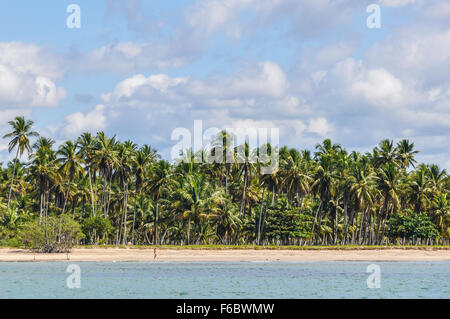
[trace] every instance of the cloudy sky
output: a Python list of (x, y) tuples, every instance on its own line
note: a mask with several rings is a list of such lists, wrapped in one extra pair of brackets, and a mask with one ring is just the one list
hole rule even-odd
[[(316, 143), (327, 137), (351, 150), (368, 151), (383, 138), (412, 140), (421, 152), (418, 157), (421, 161), (437, 163), (450, 170), (450, 1), (416, 0), (197, 0), (160, 1), (140, 0), (50, 0), (32, 1), (16, 0), (0, 2), (0, 135), (8, 131), (7, 122), (18, 114), (34, 120), (38, 131), (59, 141), (76, 137), (84, 131), (96, 132), (103, 130), (118, 137), (152, 145), (168, 156), (175, 141), (171, 141), (171, 132), (178, 127), (192, 128), (194, 120), (203, 120), (204, 127), (280, 127), (280, 143), (302, 149), (313, 148)], [(81, 29), (71, 29), (66, 26), (67, 6), (74, 3), (81, 7)], [(381, 9), (381, 29), (367, 28), (367, 5), (377, 2)], [(0, 140), (0, 162), (8, 158), (6, 140)]]

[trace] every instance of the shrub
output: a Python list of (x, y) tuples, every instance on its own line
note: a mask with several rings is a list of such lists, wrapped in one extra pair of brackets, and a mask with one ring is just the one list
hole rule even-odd
[(405, 214), (401, 214), (395, 215), (389, 219), (388, 224), (388, 230), (387, 235), (391, 238), (395, 239), (396, 238), (415, 239), (420, 238), (425, 239), (429, 238), (431, 239), (435, 238), (439, 235), (438, 231), (426, 213), (415, 213), (410, 210), (405, 210)]
[(285, 242), (294, 239), (307, 238), (310, 233), (310, 224), (309, 217), (306, 215), (301, 213), (299, 208), (290, 207), (285, 197), (280, 197), (277, 201), (274, 207), (270, 207), (267, 211), (267, 216), (265, 219), (264, 237), (270, 240), (276, 239)]
[(80, 226), (77, 222), (67, 215), (62, 215), (57, 217), (49, 217), (40, 225), (36, 222), (29, 222), (24, 224), (19, 232), (19, 239), (26, 247), (35, 251), (47, 253), (69, 252), (74, 244), (78, 243), (78, 240), (84, 237)]
[(85, 219), (82, 224), (82, 231), (87, 237), (89, 243), (96, 243), (98, 238), (111, 233), (112, 231), (112, 226), (110, 220), (106, 219), (102, 216), (95, 217), (90, 217)]

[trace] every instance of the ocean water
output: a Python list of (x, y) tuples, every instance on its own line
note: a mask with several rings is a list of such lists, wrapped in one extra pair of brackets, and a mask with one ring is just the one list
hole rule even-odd
[[(0, 298), (150, 298), (232, 298), (333, 298), (450, 298), (450, 262), (307, 262), (297, 263), (275, 262), (251, 262), (229, 263), (225, 262), (205, 263), (170, 263), (160, 262), (154, 263), (120, 262), (114, 263), (92, 262), (62, 262), (0, 263)], [(373, 273), (366, 271), (371, 263), (380, 266), (380, 288), (368, 288), (367, 280)], [(80, 288), (68, 288), (67, 282), (70, 275), (69, 285), (78, 282), (72, 278), (77, 274), (66, 272), (68, 267), (74, 264), (80, 267)]]

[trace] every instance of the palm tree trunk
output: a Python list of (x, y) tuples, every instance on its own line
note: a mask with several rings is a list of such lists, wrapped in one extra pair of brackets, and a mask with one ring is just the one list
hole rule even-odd
[(187, 232), (187, 245), (191, 244), (190, 243), (190, 217), (188, 218), (188, 222), (187, 229), (188, 227)]
[(43, 193), (41, 189), (40, 202), (40, 209), (39, 220), (39, 224), (40, 226), (42, 222), (43, 208)]
[(133, 246), (135, 242), (134, 238), (135, 236), (135, 223), (136, 217), (137, 201), (137, 191), (135, 191), (134, 206), (133, 218), (132, 231), (132, 242)]
[(92, 183), (91, 176), (91, 169), (90, 167), (88, 171), (89, 178), (90, 190), (91, 194), (91, 198), (92, 212), (94, 218), (96, 216), (94, 200), (94, 196)]
[(334, 241), (334, 245), (337, 245), (338, 237), (338, 214), (339, 200), (337, 200), (335, 212), (335, 232)]
[(244, 183), (244, 187), (242, 197), (241, 206), (241, 210), (240, 212), (242, 217), (244, 215), (245, 205), (245, 197), (247, 186), (247, 170), (245, 170)]
[(154, 241), (155, 245), (158, 245), (158, 207), (158, 200), (156, 203), (155, 217), (154, 230)]
[(258, 230), (257, 245), (260, 245), (261, 233), (261, 227), (262, 217), (262, 213), (264, 202), (264, 198), (265, 188), (263, 189), (262, 202), (261, 200), (260, 214), (258, 224)]
[(362, 233), (364, 225), (366, 213), (367, 212), (367, 208), (365, 208), (362, 212), (361, 220), (360, 225), (358, 242), (361, 244), (362, 244), (361, 240), (362, 236)]
[(313, 238), (315, 226), (319, 212), (320, 212), (322, 205), (323, 202), (322, 199), (321, 199), (317, 210), (314, 218), (313, 225), (311, 230), (311, 234), (310, 235), (312, 241), (313, 239)]
[(346, 244), (348, 228), (347, 213), (348, 205), (346, 200), (344, 200), (344, 226), (343, 241), (343, 245), (345, 245)]
[(386, 208), (387, 210), (387, 203), (385, 203), (382, 208), (380, 208), (381, 211), (379, 217), (377, 228), (375, 236), (375, 241), (378, 246), (380, 239), (380, 231), (381, 225), (383, 221), (385, 210)]
[(124, 212), (123, 227), (124, 231), (123, 232), (123, 239), (122, 241), (125, 246), (127, 243), (127, 210), (128, 192), (128, 187), (127, 183), (124, 183), (124, 192), (125, 190), (124, 197)]
[(13, 166), (13, 172), (11, 180), (10, 188), (9, 192), (7, 208), (9, 210), (12, 193), (13, 182), (14, 180), (16, 169), (17, 161), (19, 153), (19, 147), (17, 147), (16, 155), (15, 158)]
[(109, 212), (110, 203), (111, 199), (111, 191), (112, 175), (113, 175), (111, 171), (111, 174), (109, 184), (109, 191), (107, 203), (106, 210), (106, 216), (108, 216)]
[(71, 177), (69, 182), (68, 189), (65, 196), (64, 205), (63, 204), (62, 214), (64, 214), (68, 198), (68, 197), (70, 190), (71, 185), (73, 181), (73, 177)]

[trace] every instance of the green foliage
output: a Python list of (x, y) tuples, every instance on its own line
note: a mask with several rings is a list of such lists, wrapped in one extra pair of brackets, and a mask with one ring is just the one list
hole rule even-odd
[(264, 237), (270, 239), (270, 240), (275, 239), (281, 240), (285, 242), (291, 239), (307, 238), (310, 232), (311, 224), (309, 220), (309, 216), (301, 213), (299, 208), (291, 207), (285, 197), (281, 197), (276, 203), (274, 207), (270, 207), (267, 211), (267, 216), (265, 220), (266, 226), (265, 225)]
[(20, 243), (16, 237), (15, 239), (15, 232), (12, 231), (6, 227), (2, 226), (0, 226), (0, 246), (15, 247), (21, 246), (20, 245)]
[[(84, 133), (77, 139), (63, 142), (57, 150), (51, 138), (39, 137), (33, 145), (31, 139), (38, 135), (32, 131), (32, 121), (17, 118), (10, 122), (11, 130), (5, 137), (15, 158), (0, 168), (0, 244), (7, 245), (16, 244), (20, 228), (21, 237), (28, 247), (43, 251), (64, 250), (66, 246), (56, 247), (62, 241), (56, 229), (59, 222), (70, 229), (71, 221), (64, 222), (47, 216), (70, 215), (78, 221), (87, 237), (81, 244), (132, 245), (164, 244), (179, 245), (223, 244), (230, 245), (264, 244), (311, 245), (381, 245), (393, 243), (388, 238), (434, 238), (428, 244), (448, 244), (450, 237), (450, 214), (448, 201), (450, 182), (447, 172), (437, 166), (416, 163), (414, 144), (406, 139), (401, 141), (383, 140), (369, 153), (349, 152), (328, 138), (316, 146), (314, 151), (268, 145), (253, 148), (247, 143), (235, 145), (232, 135), (222, 130), (204, 150), (182, 150), (183, 161), (167, 162), (149, 145), (138, 146), (131, 141), (123, 142), (102, 132), (96, 134)], [(278, 170), (266, 175), (265, 165), (255, 155), (270, 152), (279, 150)], [(432, 221), (425, 215), (415, 215), (409, 212), (399, 215), (405, 208), (417, 212), (427, 212)], [(235, 159), (226, 163), (215, 161), (218, 157)], [(24, 152), (30, 155), (28, 161), (21, 156)], [(82, 237), (73, 236), (73, 243)], [(74, 234), (78, 227), (72, 225)]]
[(404, 214), (399, 214), (395, 215), (389, 219), (388, 224), (388, 236), (391, 238), (400, 238), (413, 239), (420, 238), (424, 239), (431, 238), (436, 238), (439, 234), (435, 226), (430, 219), (426, 213), (415, 213), (410, 210), (406, 210)]
[(20, 240), (26, 247), (35, 251), (48, 253), (69, 252), (73, 246), (73, 245), (78, 243), (78, 240), (84, 237), (80, 226), (77, 222), (67, 215), (61, 215), (57, 217), (48, 217), (47, 220), (40, 225), (36, 222), (28, 222), (24, 224), (19, 232), (18, 236)]
[(89, 217), (83, 220), (82, 225), (82, 232), (86, 235), (88, 243), (95, 243), (98, 238), (110, 234), (113, 230), (110, 220), (106, 219), (102, 216), (98, 216), (94, 217)]

